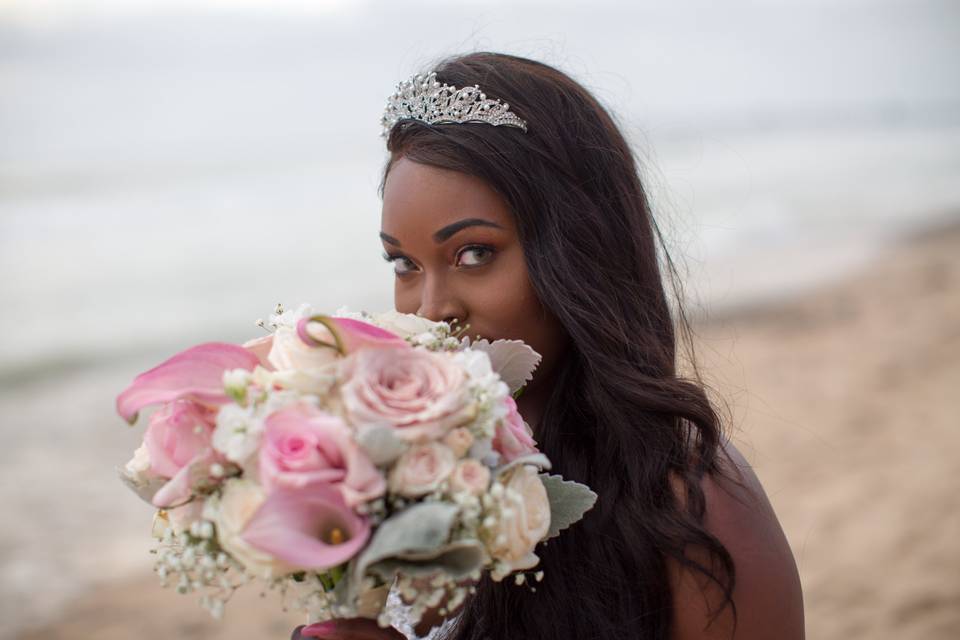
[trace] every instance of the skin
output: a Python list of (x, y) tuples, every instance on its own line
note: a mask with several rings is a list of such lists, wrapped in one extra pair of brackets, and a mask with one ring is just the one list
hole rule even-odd
[[(675, 610), (673, 640), (757, 640), (768, 637), (783, 640), (804, 640), (803, 598), (797, 567), (785, 536), (772, 507), (756, 475), (737, 449), (729, 444), (719, 453), (724, 475), (706, 478), (702, 483), (706, 502), (706, 527), (726, 548), (733, 558), (736, 570), (736, 582), (733, 597), (738, 616), (735, 627), (729, 606), (715, 619), (712, 614), (722, 601), (722, 594), (716, 586), (699, 575), (684, 569), (676, 562), (668, 562)], [(708, 563), (705, 554), (693, 551), (701, 562)]]
[(523, 340), (543, 357), (540, 365), (518, 401), (519, 411), (534, 428), (538, 422), (558, 363), (569, 341), (562, 326), (541, 304), (530, 281), (513, 215), (505, 201), (482, 180), (460, 173), (428, 166), (401, 157), (391, 168), (384, 186), (381, 233), (384, 250), (393, 263), (395, 272), (395, 307), (398, 312), (415, 313), (436, 321), (456, 320), (459, 326), (468, 325), (468, 335), (494, 340), (502, 338)]
[[(395, 270), (395, 306), (398, 311), (469, 325), (469, 336), (523, 340), (544, 357), (517, 404), (522, 414), (535, 430), (558, 364), (569, 341), (557, 320), (541, 305), (530, 282), (512, 213), (503, 199), (481, 179), (401, 158), (392, 166), (384, 186), (381, 233), (384, 249)], [(803, 609), (799, 578), (786, 538), (756, 476), (731, 444), (720, 454), (728, 479), (706, 478), (703, 483), (707, 506), (706, 527), (732, 554), (737, 573), (734, 599), (739, 616), (735, 631), (728, 607), (717, 618), (711, 615), (721, 601), (720, 592), (713, 584), (675, 562), (668, 562), (674, 602), (674, 640), (756, 640), (771, 638), (786, 640), (803, 639)], [(341, 640), (352, 639), (402, 638), (396, 631), (380, 629), (372, 620), (350, 620), (333, 623), (319, 637)], [(418, 631), (425, 634), (431, 624), (425, 624)], [(439, 624), (438, 616), (429, 621)]]

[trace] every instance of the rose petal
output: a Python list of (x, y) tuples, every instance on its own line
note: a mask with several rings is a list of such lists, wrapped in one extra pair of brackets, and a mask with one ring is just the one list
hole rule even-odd
[(199, 454), (189, 463), (185, 465), (165, 484), (154, 494), (152, 501), (153, 505), (159, 508), (168, 508), (186, 503), (192, 495), (193, 483), (200, 477), (208, 477), (209, 466), (219, 458), (213, 449), (207, 449)]
[(211, 437), (214, 426), (212, 411), (191, 401), (175, 401), (165, 405), (152, 415), (144, 437), (144, 443), (149, 454), (151, 472), (167, 478), (173, 477), (199, 453), (210, 447)]

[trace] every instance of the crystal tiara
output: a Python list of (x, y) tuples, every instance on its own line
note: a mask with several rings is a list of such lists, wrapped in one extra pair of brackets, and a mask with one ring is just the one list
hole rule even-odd
[(398, 85), (396, 93), (389, 97), (381, 122), (383, 128), (382, 136), (386, 137), (397, 122), (406, 119), (414, 119), (430, 124), (467, 123), (484, 123), (496, 126), (512, 126), (527, 132), (527, 123), (509, 110), (509, 104), (488, 98), (477, 86), (459, 88), (438, 82), (434, 71), (425, 76), (418, 74)]

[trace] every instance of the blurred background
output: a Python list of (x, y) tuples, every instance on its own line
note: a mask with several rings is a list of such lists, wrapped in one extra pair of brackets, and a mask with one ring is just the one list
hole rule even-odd
[(216, 624), (193, 601), (160, 588), (150, 570), (150, 511), (115, 479), (143, 434), (113, 414), (113, 398), (139, 372), (199, 340), (247, 340), (275, 304), (390, 309), (393, 273), (380, 256), (378, 186), (385, 155), (378, 122), (386, 98), (400, 81), (450, 53), (489, 49), (536, 58), (572, 74), (613, 111), (636, 149), (658, 222), (680, 267), (705, 378), (729, 422), (730, 434), (757, 469), (786, 530), (802, 573), (810, 638), (955, 638), (960, 631), (960, 393), (960, 5), (954, 0), (503, 1), (217, 0), (0, 0), (0, 501), (0, 638), (167, 638), (286, 637), (298, 617), (279, 615), (276, 600), (245, 593)]

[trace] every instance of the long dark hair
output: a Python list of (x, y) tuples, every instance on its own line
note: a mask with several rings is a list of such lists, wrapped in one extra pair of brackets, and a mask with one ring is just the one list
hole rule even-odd
[[(391, 129), (387, 144), (390, 155), (383, 177), (400, 157), (482, 178), (506, 200), (515, 215), (529, 275), (542, 304), (556, 316), (571, 339), (535, 436), (561, 475), (589, 484), (601, 497), (583, 521), (537, 549), (547, 577), (533, 589), (483, 579), (463, 611), (457, 634), (459, 639), (522, 638), (669, 638), (674, 611), (666, 561), (670, 558), (716, 582), (730, 607), (735, 571), (730, 553), (704, 527), (705, 499), (700, 483), (706, 474), (719, 473), (720, 421), (697, 374), (692, 380), (677, 375), (677, 330), (690, 342), (691, 330), (680, 303), (672, 313), (662, 279), (657, 241), (675, 287), (679, 279), (654, 219), (630, 148), (610, 114), (580, 84), (553, 67), (522, 57), (480, 52), (446, 59), (434, 67), (439, 81), (460, 87), (478, 84), (489, 97), (501, 99), (530, 126), (527, 132), (481, 124), (431, 126), (415, 120), (402, 120)], [(693, 559), (692, 548), (706, 549), (708, 561)]]

